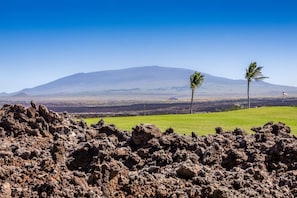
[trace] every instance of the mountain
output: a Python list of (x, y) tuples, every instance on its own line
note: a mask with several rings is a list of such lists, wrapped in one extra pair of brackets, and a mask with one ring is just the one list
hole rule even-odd
[[(112, 70), (84, 73), (79, 73), (64, 77), (48, 83), (32, 88), (20, 90), (20, 93), (32, 96), (96, 96), (100, 95), (105, 96), (128, 96), (137, 95), (146, 97), (147, 96), (184, 97), (188, 97), (190, 92), (189, 83), (189, 77), (195, 71), (187, 69), (155, 66), (148, 66), (146, 67), (138, 67), (116, 70)], [(235, 80), (214, 76), (209, 74), (203, 73), (205, 81), (196, 94), (205, 97), (246, 97), (246, 80)], [(251, 86), (251, 96), (281, 96), (283, 91), (290, 94), (297, 94), (297, 88), (295, 87), (283, 86), (271, 84), (264, 82), (253, 82)]]
[(184, 69), (174, 68), (169, 68), (154, 66), (147, 67), (140, 67), (117, 70), (111, 70), (87, 73), (79, 73), (59, 79), (54, 81), (34, 88), (22, 90), (22, 92), (30, 94), (69, 94), (87, 92), (94, 93), (110, 91), (129, 90), (133, 90), (137, 89), (146, 90), (169, 88), (175, 86), (185, 86), (187, 83), (187, 78), (184, 77), (187, 76), (193, 71)]

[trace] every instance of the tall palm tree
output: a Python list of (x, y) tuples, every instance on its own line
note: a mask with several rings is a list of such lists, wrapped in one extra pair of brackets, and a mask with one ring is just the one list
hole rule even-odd
[(195, 71), (190, 77), (190, 85), (192, 92), (191, 98), (190, 113), (192, 113), (193, 100), (194, 96), (194, 92), (197, 87), (201, 86), (201, 84), (202, 84), (204, 80), (204, 76), (199, 72)]
[(248, 104), (248, 108), (250, 108), (250, 84), (252, 81), (253, 80), (257, 81), (262, 80), (269, 77), (267, 77), (263, 76), (262, 71), (263, 67), (259, 66), (258, 67), (256, 62), (251, 62), (249, 66), (246, 70), (245, 77), (247, 80), (247, 90)]

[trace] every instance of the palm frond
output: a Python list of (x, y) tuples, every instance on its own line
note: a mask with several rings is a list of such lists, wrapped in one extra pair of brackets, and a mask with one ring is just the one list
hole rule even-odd
[(200, 86), (203, 82), (204, 81), (204, 77), (201, 73), (196, 71), (196, 72), (193, 73), (190, 77), (190, 82), (191, 88), (195, 88)]
[(269, 78), (264, 76), (263, 77), (262, 71), (263, 67), (261, 66), (257, 66), (257, 63), (256, 62), (252, 62), (246, 70), (245, 78), (250, 81), (252, 80), (256, 80), (257, 81), (262, 80), (266, 78)]
[(259, 81), (270, 77), (260, 76), (258, 77), (254, 77), (255, 82), (256, 81)]

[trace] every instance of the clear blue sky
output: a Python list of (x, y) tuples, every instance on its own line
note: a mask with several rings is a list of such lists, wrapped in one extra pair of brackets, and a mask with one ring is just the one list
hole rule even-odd
[(297, 86), (297, 0), (291, 0), (188, 0), (83, 0), (79, 1), (71, 0), (1, 0), (0, 5), (0, 66), (1, 70), (0, 85), (0, 92), (12, 92), (46, 83), (65, 76), (80, 72), (89, 72), (130, 67), (154, 65), (187, 68), (219, 76), (235, 79), (244, 79), (244, 71), (251, 61), (256, 61), (260, 66), (264, 66), (263, 74), (270, 77), (267, 81), (272, 83)]

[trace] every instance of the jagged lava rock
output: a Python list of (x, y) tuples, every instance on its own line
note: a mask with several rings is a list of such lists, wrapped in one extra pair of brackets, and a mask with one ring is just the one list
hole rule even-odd
[(137, 145), (146, 145), (149, 140), (153, 138), (157, 138), (161, 137), (162, 133), (161, 130), (154, 125), (150, 124), (139, 124), (141, 125), (137, 125), (134, 129), (133, 127), (132, 136), (132, 141)]
[(170, 128), (163, 133), (159, 128), (150, 124), (142, 124), (135, 126), (132, 132), (118, 130), (114, 125), (106, 125), (103, 120), (89, 127), (83, 120), (77, 121), (67, 113), (59, 113), (53, 112), (43, 105), (37, 105), (32, 102), (29, 108), (21, 105), (4, 105), (0, 110), (0, 197), (130, 197), (207, 197), (211, 198), (240, 197), (297, 197), (297, 140), (295, 136), (290, 134), (291, 129), (283, 123), (276, 123), (270, 122), (261, 127), (252, 128), (256, 133), (250, 134), (238, 128), (233, 131), (226, 132), (220, 127), (216, 127), (216, 134), (204, 136), (198, 136), (194, 133), (190, 136), (182, 136), (177, 134)]

